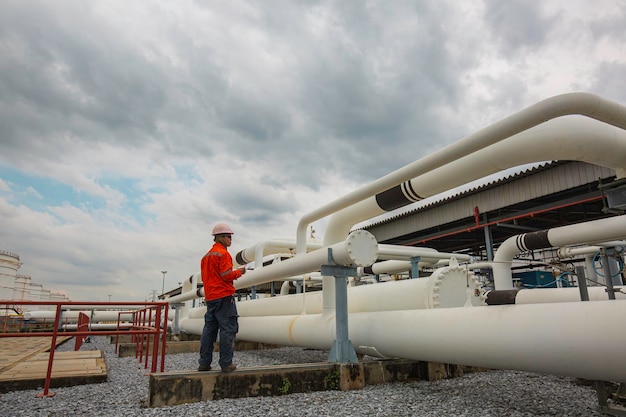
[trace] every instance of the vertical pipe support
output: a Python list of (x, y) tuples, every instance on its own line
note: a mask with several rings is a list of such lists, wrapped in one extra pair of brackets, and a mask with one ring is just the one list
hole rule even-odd
[(577, 266), (576, 269), (577, 278), (581, 301), (589, 301), (589, 296), (587, 282), (585, 274), (585, 268), (582, 266)]
[(608, 298), (611, 300), (615, 300), (615, 290), (613, 284), (613, 279), (611, 269), (609, 263), (609, 257), (606, 248), (601, 248), (601, 256), (603, 263), (603, 269), (605, 277), (605, 283), (607, 288), (606, 290), (608, 294)]
[(175, 336), (180, 334), (180, 328), (179, 324), (180, 320), (180, 310), (186, 305), (183, 303), (172, 303), (169, 307), (174, 309), (175, 313), (174, 321), (172, 327), (172, 332)]
[(489, 225), (488, 226), (488, 221), (487, 214), (483, 212), (483, 220), (486, 225), (483, 227), (484, 231), (485, 241), (485, 247), (488, 261), (493, 261), (493, 242), (491, 229)]
[(357, 276), (357, 272), (356, 267), (341, 266), (333, 263), (332, 256), (332, 248), (328, 248), (328, 265), (321, 265), (321, 272), (322, 276), (334, 276), (335, 280), (335, 310), (336, 338), (331, 349), (329, 357), (329, 362), (338, 363), (358, 363), (356, 352), (349, 338), (348, 323), (347, 288), (347, 278)]
[(420, 260), (420, 256), (414, 256), (416, 257), (411, 257), (411, 278), (419, 278), (419, 270), (418, 265)]

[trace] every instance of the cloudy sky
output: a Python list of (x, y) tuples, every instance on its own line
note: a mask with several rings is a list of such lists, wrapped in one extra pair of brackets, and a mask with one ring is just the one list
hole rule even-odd
[[(167, 270), (166, 291), (199, 270), (199, 259), (213, 243), (209, 232), (216, 222), (227, 221), (235, 231), (231, 253), (262, 240), (295, 237), (298, 220), (310, 211), (540, 100), (565, 92), (586, 91), (626, 104), (626, 2), (619, 0), (526, 0), (302, 1), (272, 0), (244, 1), (0, 0), (0, 249), (17, 253), (24, 265), (18, 272), (75, 300), (144, 300), (162, 289), (162, 270)], [(324, 222), (314, 224), (318, 240), (324, 235)]]

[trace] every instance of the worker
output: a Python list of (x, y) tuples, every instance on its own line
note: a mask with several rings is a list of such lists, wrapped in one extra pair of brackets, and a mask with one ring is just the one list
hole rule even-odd
[(205, 314), (205, 322), (201, 338), (199, 366), (198, 371), (210, 371), (214, 347), (219, 332), (219, 362), (222, 372), (231, 372), (236, 369), (236, 365), (232, 363), (235, 338), (238, 331), (238, 316), (234, 296), (235, 290), (233, 281), (241, 277), (246, 271), (245, 266), (233, 270), (233, 263), (232, 258), (227, 249), (231, 245), (233, 232), (228, 224), (220, 223), (214, 226), (212, 233), (215, 242), (211, 249), (205, 254), (201, 261), (201, 273), (207, 310)]

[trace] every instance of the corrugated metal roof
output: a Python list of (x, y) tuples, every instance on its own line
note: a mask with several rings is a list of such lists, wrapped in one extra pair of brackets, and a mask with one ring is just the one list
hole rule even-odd
[[(605, 178), (614, 175), (614, 170), (582, 162), (566, 161), (553, 161), (520, 168), (516, 171), (511, 171), (498, 174), (479, 181), (475, 181), (451, 191), (448, 195), (440, 194), (378, 217), (367, 223), (360, 223), (357, 228), (369, 230), (410, 217), (419, 212), (422, 223), (426, 222), (433, 226), (439, 221), (444, 224), (454, 218), (460, 218), (470, 216), (472, 207), (477, 206), (481, 208), (481, 212), (535, 198), (561, 190), (592, 182), (600, 177)], [(508, 187), (506, 193), (494, 193), (489, 191), (495, 188), (501, 188), (510, 182), (515, 182), (515, 187)], [(433, 212), (434, 207), (446, 205), (446, 210)], [(550, 175), (540, 175), (545, 171), (550, 171)], [(423, 217), (426, 212), (430, 220)], [(458, 201), (466, 204), (454, 204)]]
[[(442, 193), (377, 217), (374, 221), (360, 224), (359, 228), (365, 228), (378, 226), (418, 212), (424, 210), (462, 198), (468, 195), (503, 185), (511, 181), (519, 179), (536, 173), (548, 169), (553, 166), (563, 163), (558, 161), (550, 161), (537, 164), (531, 167), (523, 167), (516, 170), (492, 175), (484, 179), (471, 182), (465, 185), (452, 190), (452, 194)], [(480, 185), (472, 185), (478, 183)]]

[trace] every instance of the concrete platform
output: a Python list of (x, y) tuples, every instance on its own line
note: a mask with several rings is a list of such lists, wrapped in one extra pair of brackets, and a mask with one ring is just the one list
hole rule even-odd
[(231, 373), (223, 373), (219, 371), (199, 372), (175, 372), (155, 373), (150, 375), (148, 407), (172, 406), (187, 403), (233, 398), (282, 395), (327, 390), (347, 390), (360, 389), (364, 386), (389, 382), (403, 382), (415, 380), (432, 380), (463, 375), (463, 367), (455, 365), (438, 364), (408, 360), (376, 360), (350, 364), (321, 363), (245, 368), (238, 369)]

